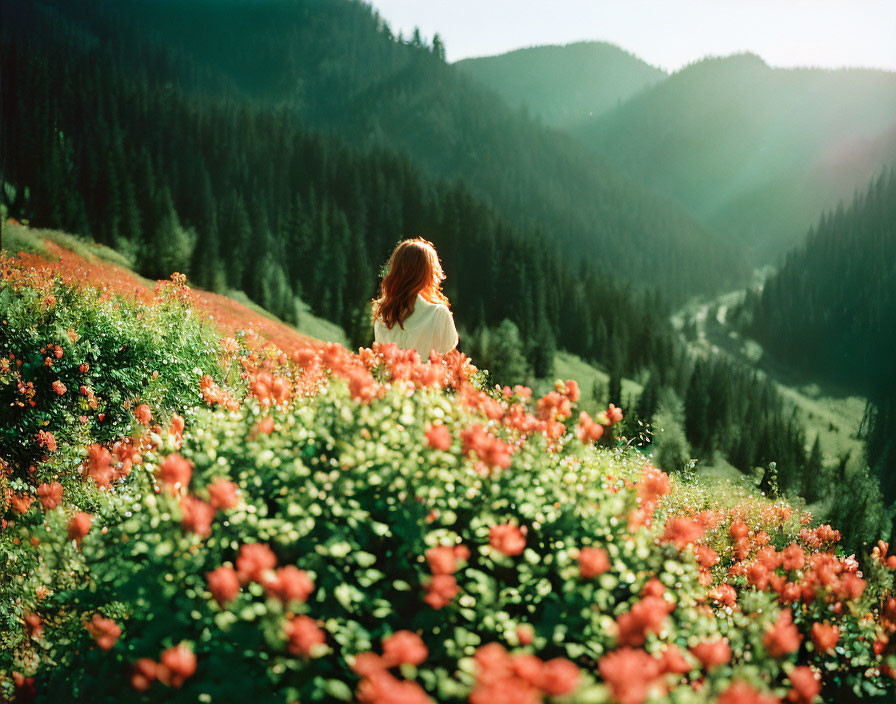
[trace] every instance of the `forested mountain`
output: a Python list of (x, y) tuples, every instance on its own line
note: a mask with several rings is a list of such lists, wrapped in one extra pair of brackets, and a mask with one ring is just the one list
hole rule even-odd
[(513, 107), (523, 107), (546, 124), (561, 128), (570, 128), (616, 107), (645, 88), (666, 78), (666, 73), (614, 45), (602, 42), (579, 42), (561, 46), (539, 46), (517, 50), (496, 56), (466, 59), (454, 64), (482, 84), (496, 91)]
[(678, 200), (708, 226), (725, 233), (758, 263), (766, 263), (796, 244), (821, 211), (841, 199), (848, 199), (896, 156), (896, 73), (868, 70), (772, 69), (754, 54), (702, 60), (678, 72), (618, 108), (584, 124), (574, 132), (599, 154), (644, 184)]
[(111, 23), (101, 35), (36, 3), (7, 14), (3, 29), (3, 155), (9, 214), (37, 225), (82, 233), (134, 255), (143, 275), (166, 278), (173, 270), (187, 272), (193, 281), (210, 289), (236, 288), (284, 319), (293, 319), (296, 294), (308, 301), (315, 312), (346, 327), (356, 343), (370, 341), (369, 302), (376, 290), (378, 270), (397, 240), (407, 233), (423, 233), (437, 244), (449, 276), (447, 288), (460, 324), (468, 330), (510, 319), (522, 333), (529, 362), (540, 375), (546, 375), (555, 345), (631, 373), (653, 362), (668, 367), (679, 363), (662, 299), (582, 265), (581, 257), (565, 258), (543, 244), (540, 233), (515, 227), (460, 182), (439, 181), (422, 174), (406, 157), (375, 146), (360, 150), (336, 135), (322, 135), (301, 124), (291, 109), (252, 99), (189, 57)]
[(851, 206), (826, 214), (810, 232), (804, 245), (789, 254), (781, 270), (766, 281), (760, 293), (752, 293), (744, 303), (743, 328), (784, 360), (868, 396), (871, 404), (865, 418), (868, 463), (878, 471), (887, 501), (896, 500), (896, 323), (896, 172), (890, 170), (873, 181), (866, 192), (856, 197)]
[[(724, 242), (669, 199), (656, 198), (612, 168), (584, 154), (578, 141), (539, 125), (507, 106), (501, 98), (443, 60), (440, 42), (427, 43), (417, 36), (399, 40), (368, 6), (348, 0), (192, 0), (130, 1), (42, 0), (94, 36), (107, 36), (114, 14), (114, 35), (149, 36), (184, 60), (168, 64), (173, 79), (197, 92), (214, 92), (224, 81), (257, 100), (291, 109), (308, 127), (341, 134), (354, 146), (404, 152), (413, 164), (432, 177), (463, 180), (469, 189), (513, 225), (537, 233), (538, 244), (576, 255), (582, 262), (598, 264), (638, 284), (646, 281), (676, 299), (744, 280), (746, 269)], [(140, 58), (128, 52), (119, 59), (125, 67)]]

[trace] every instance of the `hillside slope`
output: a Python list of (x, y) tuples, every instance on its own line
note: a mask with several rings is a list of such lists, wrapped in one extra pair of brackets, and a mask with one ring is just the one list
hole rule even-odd
[(546, 124), (560, 128), (568, 128), (603, 113), (666, 77), (664, 72), (614, 45), (601, 42), (580, 42), (559, 46), (539, 46), (515, 50), (501, 55), (460, 60), (454, 64), (482, 84), (497, 92), (514, 108), (524, 108)]
[(896, 426), (896, 367), (892, 353), (896, 344), (896, 172), (890, 170), (874, 180), (863, 194), (857, 195), (851, 206), (824, 215), (802, 246), (789, 254), (783, 267), (766, 281), (759, 293), (754, 291), (745, 303), (741, 323), (746, 332), (772, 348), (777, 356), (821, 377), (866, 395), (871, 403), (863, 425), (868, 463), (878, 472), (887, 502), (896, 501), (896, 443), (893, 439)]
[(754, 54), (704, 60), (685, 68), (614, 110), (579, 126), (574, 133), (599, 154), (647, 186), (676, 199), (704, 223), (726, 234), (757, 263), (766, 263), (798, 242), (820, 211), (841, 199), (847, 199), (896, 156), (896, 73), (868, 70), (772, 69)]

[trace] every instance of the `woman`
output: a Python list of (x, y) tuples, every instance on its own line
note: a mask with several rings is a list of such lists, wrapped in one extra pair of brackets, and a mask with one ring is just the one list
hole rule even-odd
[(400, 241), (390, 257), (387, 274), (381, 283), (379, 297), (373, 301), (374, 332), (376, 341), (382, 343), (396, 343), (400, 348), (417, 350), (422, 359), (428, 359), (431, 350), (444, 354), (454, 349), (459, 341), (448, 300), (441, 290), (441, 282), (446, 279), (433, 244), (421, 238)]

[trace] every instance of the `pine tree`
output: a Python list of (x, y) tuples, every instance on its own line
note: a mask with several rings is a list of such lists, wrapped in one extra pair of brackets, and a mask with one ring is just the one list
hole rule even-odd
[(530, 370), (523, 352), (523, 347), (518, 328), (512, 321), (504, 319), (490, 334), (487, 360), (488, 368), (492, 375), (495, 382), (504, 385), (524, 384), (528, 381)]
[(637, 417), (646, 422), (651, 420), (657, 409), (659, 402), (660, 385), (659, 374), (655, 368), (650, 372), (641, 394), (638, 399), (635, 410)]
[(708, 377), (705, 363), (699, 362), (694, 369), (686, 391), (684, 412), (686, 437), (698, 452), (704, 453), (711, 449), (709, 444), (710, 438), (707, 432), (709, 425), (708, 413), (709, 407)]
[(167, 186), (163, 186), (159, 192), (159, 203), (158, 210), (163, 214), (153, 227), (151, 238), (141, 249), (139, 254), (140, 270), (147, 277), (158, 279), (167, 279), (174, 273), (184, 273), (188, 270), (195, 241), (195, 236), (181, 227)]

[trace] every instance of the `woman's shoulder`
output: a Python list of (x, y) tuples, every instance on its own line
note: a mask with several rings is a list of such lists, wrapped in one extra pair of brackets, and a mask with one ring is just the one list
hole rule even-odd
[(446, 304), (442, 303), (432, 302), (426, 299), (422, 296), (418, 295), (417, 301), (415, 307), (420, 306), (422, 310), (434, 313), (439, 312), (442, 314), (451, 314), (450, 310)]

